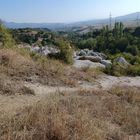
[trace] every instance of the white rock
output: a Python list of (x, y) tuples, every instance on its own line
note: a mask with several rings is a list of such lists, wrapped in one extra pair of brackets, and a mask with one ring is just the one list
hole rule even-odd
[(105, 66), (103, 64), (99, 63), (92, 62), (89, 60), (75, 60), (74, 65), (72, 65), (76, 68), (84, 68), (88, 67), (93, 68), (105, 68)]
[(119, 58), (115, 59), (116, 62), (124, 65), (129, 65), (129, 64), (124, 57), (117, 57)]
[(102, 59), (101, 64), (105, 65), (105, 67), (110, 67), (112, 64), (111, 60), (103, 60)]

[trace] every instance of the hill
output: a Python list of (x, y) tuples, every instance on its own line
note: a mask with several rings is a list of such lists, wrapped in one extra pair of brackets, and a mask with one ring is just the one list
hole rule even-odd
[[(67, 30), (72, 28), (73, 27), (90, 26), (96, 26), (94, 27), (99, 28), (104, 25), (108, 24), (109, 20), (108, 18), (104, 19), (95, 19), (86, 21), (82, 21), (71, 23), (22, 23), (8, 22), (4, 22), (5, 26), (9, 28), (48, 28), (52, 30)], [(137, 13), (131, 13), (127, 15), (120, 16), (113, 18), (112, 19), (112, 23), (116, 22), (114, 21), (122, 22), (126, 25), (124, 26), (137, 26), (137, 20), (140, 14), (140, 12), (135, 12)]]

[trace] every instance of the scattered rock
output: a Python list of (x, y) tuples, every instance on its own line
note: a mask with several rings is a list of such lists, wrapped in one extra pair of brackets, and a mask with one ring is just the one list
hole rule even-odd
[[(89, 63), (89, 61), (91, 65), (91, 62), (95, 62), (96, 62), (96, 64), (94, 63), (94, 66), (93, 67), (99, 66), (100, 68), (100, 66), (103, 67), (108, 67), (113, 64), (111, 62), (110, 60), (106, 60), (107, 58), (107, 57), (104, 53), (94, 52), (93, 50), (85, 49), (84, 50), (80, 50), (80, 51), (75, 53), (74, 56), (75, 61), (77, 60), (81, 60), (76, 62), (78, 62), (78, 67), (80, 62), (81, 63), (84, 65), (87, 65), (85, 63), (87, 62), (88, 63), (87, 66)], [(88, 61), (85, 61), (86, 60)], [(82, 62), (83, 61), (85, 62)]]
[(30, 49), (32, 52), (39, 53), (39, 54), (47, 56), (51, 54), (56, 54), (60, 51), (56, 48), (54, 47), (47, 47), (49, 46), (41, 47), (36, 46), (34, 47), (33, 47)]
[(129, 65), (129, 64), (124, 57), (117, 57), (119, 58), (115, 59), (116, 62), (121, 64), (124, 65)]

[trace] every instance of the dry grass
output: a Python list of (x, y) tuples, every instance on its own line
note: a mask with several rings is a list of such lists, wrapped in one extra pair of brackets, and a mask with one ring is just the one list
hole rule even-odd
[(94, 72), (96, 71), (90, 69), (86, 71), (82, 70), (78, 70), (66, 65), (59, 61), (58, 60), (48, 59), (45, 57), (37, 55), (34, 55), (30, 54), (28, 50), (22, 50), (15, 48), (13, 49), (0, 49), (0, 72), (12, 78), (12, 80), (21, 81), (38, 82), (42, 84), (46, 84), (52, 86), (66, 86), (75, 87), (78, 85), (78, 81), (86, 81), (91, 82), (95, 77), (96, 79), (97, 72)]
[(0, 74), (0, 94), (3, 95), (14, 95), (18, 94), (27, 95), (35, 95), (34, 91), (29, 88), (25, 86), (24, 85), (21, 81), (20, 84), (18, 81), (14, 81), (12, 80), (8, 77), (2, 74)]
[[(133, 101), (133, 104), (128, 101), (126, 97), (123, 99), (112, 91), (106, 92), (108, 91), (81, 90), (75, 93), (55, 94), (43, 99), (39, 102), (32, 106), (26, 108), (10, 119), (8, 116), (1, 116), (0, 123), (0, 132), (1, 140), (46, 140), (128, 140), (129, 138), (138, 139), (140, 138), (140, 108), (139, 103)], [(125, 89), (125, 92), (129, 92), (129, 90)], [(136, 89), (133, 89), (136, 93)]]

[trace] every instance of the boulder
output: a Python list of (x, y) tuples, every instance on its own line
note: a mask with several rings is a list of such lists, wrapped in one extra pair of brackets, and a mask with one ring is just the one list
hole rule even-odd
[(99, 62), (99, 64), (102, 60), (102, 58), (98, 56), (83, 56), (78, 58), (80, 59), (78, 60), (89, 60), (93, 62)]
[(40, 47), (36, 46), (34, 47), (33, 48), (32, 46), (31, 51), (36, 53), (40, 53)]
[(89, 60), (75, 60), (74, 65), (72, 65), (76, 68), (87, 68), (85, 67), (94, 68), (105, 68), (105, 66), (103, 64), (99, 63), (92, 62)]
[(91, 51), (89, 51), (87, 55), (90, 56), (97, 56), (99, 55), (95, 52)]
[(101, 64), (105, 65), (106, 68), (111, 66), (112, 64), (111, 60), (103, 60), (102, 59)]
[(99, 53), (98, 56), (100, 56), (103, 60), (107, 59), (107, 56), (103, 53)]
[(129, 64), (124, 57), (119, 57), (115, 59), (115, 62), (119, 63), (123, 65), (129, 65)]
[(78, 55), (81, 56), (86, 56), (88, 54), (83, 50), (81, 50)]
[(90, 51), (89, 49), (88, 49), (84, 49), (84, 53), (85, 51), (87, 55)]

